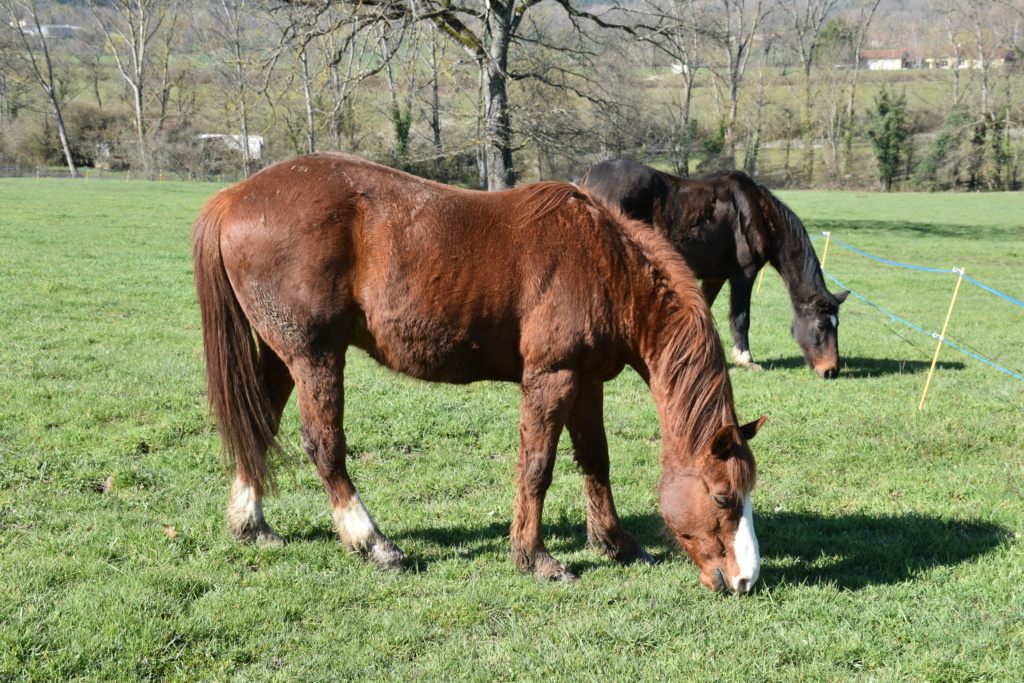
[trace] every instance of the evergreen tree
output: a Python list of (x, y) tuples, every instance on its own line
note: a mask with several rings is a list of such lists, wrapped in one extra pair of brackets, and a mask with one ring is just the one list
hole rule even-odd
[(907, 103), (905, 93), (898, 96), (891, 95), (884, 86), (875, 101), (874, 108), (867, 111), (868, 125), (867, 136), (871, 142), (878, 163), (880, 179), (884, 184), (887, 191), (891, 190), (892, 182), (899, 171), (905, 143), (909, 135), (909, 126), (907, 122)]

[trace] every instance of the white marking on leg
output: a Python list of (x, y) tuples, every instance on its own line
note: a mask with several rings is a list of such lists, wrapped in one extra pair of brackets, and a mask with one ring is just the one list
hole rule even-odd
[(753, 586), (758, 578), (760, 566), (760, 558), (758, 542), (754, 532), (750, 495), (748, 494), (744, 497), (743, 506), (743, 516), (740, 520), (734, 541), (734, 554), (739, 570), (738, 575), (732, 579), (732, 591), (743, 593), (748, 592)]
[(233, 484), (227, 511), (227, 515), (232, 532), (237, 534), (245, 530), (254, 528), (263, 520), (262, 503), (260, 498), (256, 494), (254, 490), (237, 477)]
[(343, 544), (351, 550), (365, 553), (381, 536), (380, 532), (356, 493), (352, 497), (346, 506), (333, 509), (333, 517), (338, 535)]
[(735, 363), (741, 365), (752, 364), (752, 356), (749, 350), (743, 351), (741, 352), (738, 347), (734, 346), (732, 350), (732, 357)]

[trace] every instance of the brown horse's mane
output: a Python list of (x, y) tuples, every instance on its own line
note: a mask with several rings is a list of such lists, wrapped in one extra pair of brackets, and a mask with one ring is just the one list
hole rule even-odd
[[(657, 368), (650, 368), (668, 389), (668, 403), (665, 408), (666, 427), (674, 433), (688, 435), (691, 458), (696, 458), (706, 451), (715, 435), (723, 425), (739, 423), (733, 405), (733, 395), (724, 352), (712, 315), (693, 272), (669, 241), (642, 222), (628, 218), (619, 208), (594, 201), (595, 205), (620, 227), (624, 249), (635, 255), (654, 281), (662, 307), (663, 328), (675, 331), (669, 338), (662, 335)], [(727, 463), (729, 481), (734, 490), (745, 494), (753, 488), (756, 476), (755, 462), (749, 449), (737, 449)], [(680, 456), (663, 452), (663, 457)]]
[(543, 181), (517, 187), (516, 190), (524, 195), (520, 206), (528, 207), (529, 213), (517, 214), (517, 220), (525, 224), (538, 221), (553, 212), (563, 207), (568, 199), (574, 198), (585, 201), (586, 195), (574, 185), (569, 183), (552, 181)]

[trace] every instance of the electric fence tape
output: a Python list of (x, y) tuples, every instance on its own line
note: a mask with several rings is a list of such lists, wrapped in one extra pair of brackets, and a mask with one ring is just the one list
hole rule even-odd
[[(822, 268), (823, 273), (839, 287), (846, 290), (865, 303), (888, 316), (893, 321), (899, 322), (930, 337), (938, 340), (942, 343), (960, 352), (1015, 378), (1024, 380), (1024, 376), (1001, 366), (953, 343), (936, 332), (929, 332), (879, 306), (852, 290)], [(1024, 303), (992, 288), (959, 272), (959, 269), (943, 269), (914, 266), (884, 259), (864, 252), (844, 243), (832, 236), (831, 241), (839, 244), (849, 250), (868, 258), (890, 265), (912, 270), (927, 272), (960, 274), (963, 279), (1016, 305), (1024, 307)], [(818, 240), (820, 236), (811, 237), (811, 241)]]

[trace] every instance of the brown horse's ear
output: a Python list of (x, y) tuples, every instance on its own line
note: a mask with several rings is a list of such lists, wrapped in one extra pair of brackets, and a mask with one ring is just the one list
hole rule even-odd
[(740, 427), (739, 429), (745, 440), (749, 441), (753, 439), (762, 426), (768, 418), (768, 416), (764, 415), (756, 421), (748, 423)]
[(850, 293), (849, 289), (838, 293), (834, 295), (838, 305), (844, 303)]
[(717, 431), (710, 444), (710, 453), (713, 457), (722, 458), (728, 455), (730, 449), (735, 442), (735, 431), (736, 427), (733, 425), (724, 425)]

